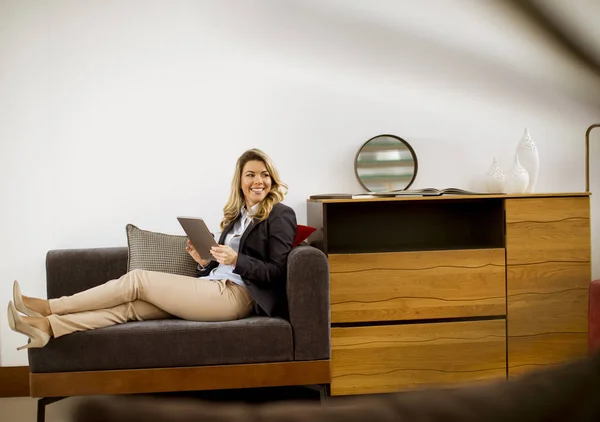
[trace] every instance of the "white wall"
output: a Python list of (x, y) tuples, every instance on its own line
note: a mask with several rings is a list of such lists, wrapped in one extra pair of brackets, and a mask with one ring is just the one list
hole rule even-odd
[[(49, 249), (125, 246), (125, 225), (131, 222), (145, 229), (181, 234), (175, 215), (196, 214), (205, 216), (213, 227), (217, 227), (237, 156), (250, 147), (260, 147), (273, 157), (290, 189), (287, 203), (296, 210), (300, 224), (306, 221), (305, 198), (312, 193), (361, 190), (353, 172), (353, 155), (364, 141), (380, 133), (393, 133), (410, 141), (419, 156), (420, 168), (414, 187), (471, 187), (486, 170), (495, 154), (506, 168), (527, 125), (541, 152), (540, 192), (584, 191), (584, 130), (600, 118), (600, 83), (512, 11), (497, 3), (468, 0), (399, 1), (395, 0), (152, 1), (0, 0), (0, 305), (5, 306), (11, 296), (12, 279), (19, 279), (27, 294), (45, 296), (45, 254)], [(26, 353), (14, 350), (24, 338), (9, 331), (4, 311), (0, 313), (0, 353), (2, 365), (26, 365)], [(600, 157), (597, 132), (592, 156), (596, 163)], [(596, 277), (600, 275), (597, 253), (593, 264)], [(594, 198), (593, 213), (598, 216), (600, 202)]]

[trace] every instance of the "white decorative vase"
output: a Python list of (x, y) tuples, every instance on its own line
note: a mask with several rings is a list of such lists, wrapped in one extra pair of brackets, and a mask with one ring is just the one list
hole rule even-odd
[(516, 152), (519, 158), (521, 165), (526, 169), (529, 176), (529, 182), (525, 192), (531, 193), (534, 192), (538, 178), (539, 168), (539, 158), (537, 146), (534, 143), (530, 136), (528, 128), (525, 128), (525, 133), (517, 148)]
[(527, 171), (520, 163), (518, 154), (516, 154), (514, 162), (512, 167), (507, 174), (506, 179), (506, 193), (525, 193), (528, 187), (529, 183), (529, 175)]
[(504, 173), (498, 164), (496, 157), (493, 157), (493, 163), (488, 171), (485, 176), (485, 185), (487, 192), (492, 193), (501, 193), (505, 192), (505, 180), (506, 178)]

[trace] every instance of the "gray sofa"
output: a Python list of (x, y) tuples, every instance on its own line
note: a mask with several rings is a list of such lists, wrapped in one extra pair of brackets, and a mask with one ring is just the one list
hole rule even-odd
[[(31, 396), (46, 399), (39, 402), (42, 407), (53, 400), (47, 398), (94, 394), (116, 394), (254, 387), (281, 385), (327, 385), (331, 380), (330, 363), (329, 267), (327, 257), (319, 250), (305, 244), (292, 249), (288, 259), (287, 285), (282, 293), (288, 298), (283, 317), (252, 316), (239, 321), (211, 323), (186, 321), (177, 319), (128, 323), (100, 329), (76, 333), (53, 340), (43, 349), (29, 349)], [(103, 248), (99, 249), (55, 250), (47, 252), (47, 298), (70, 295), (119, 277), (127, 271), (127, 248)]]

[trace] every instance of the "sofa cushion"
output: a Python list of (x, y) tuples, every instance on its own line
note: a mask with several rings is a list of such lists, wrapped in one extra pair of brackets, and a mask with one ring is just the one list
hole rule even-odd
[(258, 316), (253, 316), (248, 318), (235, 321), (219, 322), (195, 322), (176, 319), (134, 322), (93, 330), (78, 332), (56, 339), (52, 339), (48, 345), (40, 349), (29, 349), (30, 372), (37, 373), (174, 367), (289, 361), (293, 360), (293, 345), (291, 324), (283, 319)]
[(142, 230), (132, 224), (128, 224), (126, 227), (128, 246), (128, 264), (127, 271), (137, 269), (175, 274), (193, 277), (198, 277), (197, 264), (186, 250), (186, 245), (187, 237), (185, 236), (167, 234)]

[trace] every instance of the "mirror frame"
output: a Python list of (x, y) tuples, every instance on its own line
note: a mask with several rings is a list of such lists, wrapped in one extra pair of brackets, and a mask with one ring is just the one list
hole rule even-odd
[(358, 181), (363, 188), (368, 192), (375, 192), (370, 190), (362, 181), (359, 176), (357, 166), (358, 158), (364, 146), (368, 144), (372, 140), (382, 137), (386, 137), (393, 138), (405, 145), (411, 154), (413, 158), (414, 162), (414, 171), (413, 175), (411, 179), (403, 190), (408, 190), (413, 183), (417, 175), (418, 171), (418, 159), (416, 154), (414, 150), (410, 144), (405, 140), (395, 135), (387, 134), (381, 134), (371, 138), (362, 144), (358, 150), (355, 156), (354, 163), (354, 170), (355, 176)]

